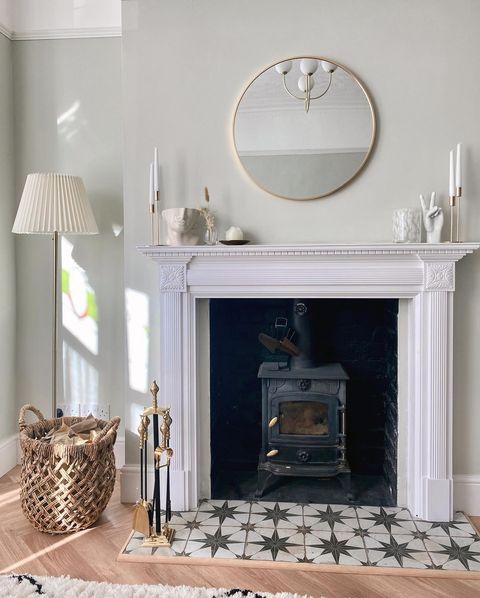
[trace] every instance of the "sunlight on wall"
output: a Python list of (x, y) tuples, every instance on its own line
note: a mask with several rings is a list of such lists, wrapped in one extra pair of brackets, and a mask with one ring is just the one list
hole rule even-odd
[(129, 384), (130, 388), (141, 393), (146, 393), (148, 388), (148, 365), (149, 343), (149, 302), (147, 294), (127, 288), (125, 292), (126, 323), (127, 333), (128, 371)]
[(80, 101), (77, 100), (64, 112), (57, 118), (57, 129), (59, 136), (63, 137), (66, 141), (70, 141), (77, 133), (79, 129), (78, 116), (80, 105)]
[(98, 355), (98, 312), (95, 292), (90, 285), (85, 271), (75, 261), (72, 256), (73, 244), (63, 237), (61, 249), (62, 257), (62, 322), (64, 327), (94, 355)]
[(99, 387), (99, 374), (96, 368), (65, 341), (63, 343), (63, 361), (64, 383), (64, 397), (65, 403), (72, 405), (89, 403), (94, 404), (98, 403)]

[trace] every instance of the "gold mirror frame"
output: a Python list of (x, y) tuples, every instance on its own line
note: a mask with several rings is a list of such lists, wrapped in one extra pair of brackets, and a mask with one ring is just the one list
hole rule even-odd
[[(294, 201), (309, 201), (326, 197), (340, 190), (349, 184), (358, 176), (365, 166), (372, 153), (375, 144), (376, 136), (376, 117), (373, 102), (365, 86), (361, 81), (350, 69), (339, 63), (326, 57), (310, 56), (296, 56), (276, 61), (260, 71), (250, 82), (243, 91), (238, 101), (234, 112), (232, 128), (233, 139), (236, 155), (243, 169), (249, 177), (259, 188), (273, 196)], [(363, 92), (368, 103), (372, 121), (372, 131), (368, 149), (364, 158), (360, 165), (357, 169), (347, 180), (337, 187), (323, 194), (304, 198), (298, 198), (277, 194), (266, 188), (256, 180), (242, 162), (237, 145), (235, 130), (236, 119), (240, 104), (251, 86), (261, 75), (278, 64), (288, 61), (300, 60), (303, 59), (312, 59), (320, 61), (325, 61), (335, 65), (344, 71), (356, 82)]]

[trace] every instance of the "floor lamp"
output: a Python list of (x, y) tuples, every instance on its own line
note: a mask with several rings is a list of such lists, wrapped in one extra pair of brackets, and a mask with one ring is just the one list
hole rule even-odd
[(20, 234), (52, 234), (53, 246), (53, 290), (52, 331), (52, 417), (56, 417), (57, 389), (57, 333), (58, 311), (58, 282), (59, 234), (95, 234), (99, 232), (81, 177), (59, 174), (34, 173), (28, 175), (13, 226), (12, 232)]

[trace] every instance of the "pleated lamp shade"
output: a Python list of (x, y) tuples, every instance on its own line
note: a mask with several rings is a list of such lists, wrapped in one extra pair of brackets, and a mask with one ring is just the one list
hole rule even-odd
[(12, 233), (29, 234), (65, 233), (80, 234), (94, 234), (98, 233), (97, 225), (81, 178), (76, 176), (61, 174), (34, 173), (28, 175), (12, 229)]

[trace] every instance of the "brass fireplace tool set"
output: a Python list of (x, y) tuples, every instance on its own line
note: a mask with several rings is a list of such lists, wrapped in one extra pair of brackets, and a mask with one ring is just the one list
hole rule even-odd
[[(157, 396), (159, 389), (154, 379), (150, 389), (153, 398), (152, 407), (144, 409), (138, 430), (139, 434), (140, 466), (140, 499), (135, 506), (132, 528), (146, 537), (142, 546), (147, 547), (170, 547), (174, 536), (174, 530), (168, 526), (171, 519), (170, 479), (170, 465), (173, 455), (173, 451), (170, 447), (170, 429), (172, 421), (169, 407), (158, 407)], [(149, 427), (151, 422), (150, 415), (153, 421), (153, 448), (154, 482), (153, 498), (149, 501), (148, 494), (148, 441)], [(162, 523), (160, 470), (166, 467), (166, 480), (164, 520)], [(165, 463), (161, 462), (165, 454)], [(163, 422), (159, 425), (160, 416)], [(162, 437), (160, 443), (160, 432)]]

